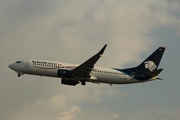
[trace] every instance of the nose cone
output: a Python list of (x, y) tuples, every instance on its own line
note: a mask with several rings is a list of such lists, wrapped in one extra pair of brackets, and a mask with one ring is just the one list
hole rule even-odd
[(11, 69), (15, 68), (14, 67), (13, 63), (12, 65), (11, 63), (8, 67)]

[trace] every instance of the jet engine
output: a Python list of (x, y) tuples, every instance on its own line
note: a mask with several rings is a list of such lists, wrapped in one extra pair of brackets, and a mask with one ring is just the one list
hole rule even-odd
[(70, 85), (74, 86), (80, 82), (76, 81), (66, 79), (62, 79), (61, 82), (61, 84)]

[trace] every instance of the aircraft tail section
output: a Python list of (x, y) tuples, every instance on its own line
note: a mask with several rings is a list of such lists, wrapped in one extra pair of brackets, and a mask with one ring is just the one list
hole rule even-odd
[(159, 78), (158, 79), (158, 74), (164, 69), (158, 69), (158, 67), (162, 58), (164, 52), (166, 48), (164, 47), (159, 47), (156, 51), (151, 54), (148, 58), (144, 60), (141, 64), (136, 67), (131, 68), (123, 69), (121, 71), (126, 73), (130, 75), (134, 78), (139, 80), (144, 81), (151, 79), (156, 79), (163, 80)]
[(152, 71), (157, 70), (158, 67), (162, 57), (165, 50), (165, 47), (160, 47), (153, 53), (145, 60), (137, 67), (137, 71), (139, 68), (139, 70), (152, 72)]

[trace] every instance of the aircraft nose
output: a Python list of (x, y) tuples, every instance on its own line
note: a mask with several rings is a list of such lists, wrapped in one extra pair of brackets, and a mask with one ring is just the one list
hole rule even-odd
[(11, 69), (15, 68), (14, 67), (13, 63), (12, 65), (11, 63), (8, 67)]

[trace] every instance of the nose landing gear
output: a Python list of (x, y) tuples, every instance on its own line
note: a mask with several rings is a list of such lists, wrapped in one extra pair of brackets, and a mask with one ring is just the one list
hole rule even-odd
[(20, 75), (22, 74), (17, 74), (18, 77), (22, 76)]
[(17, 72), (17, 76), (20, 77), (22, 76), (20, 75), (25, 75), (23, 73)]

